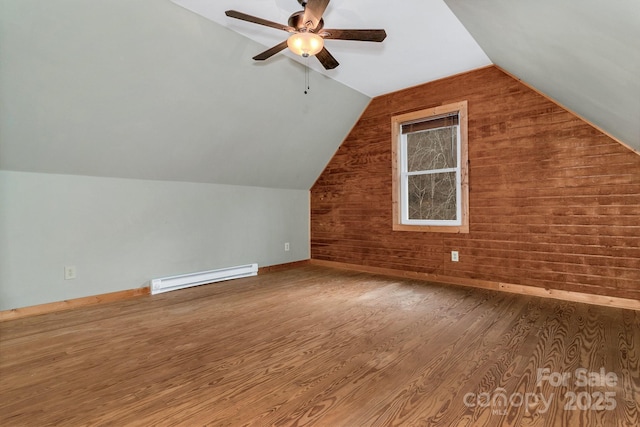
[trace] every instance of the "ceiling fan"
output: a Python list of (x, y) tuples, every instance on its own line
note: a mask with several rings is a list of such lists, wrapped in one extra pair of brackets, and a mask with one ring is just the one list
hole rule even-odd
[(324, 21), (322, 16), (328, 5), (330, 0), (297, 0), (305, 9), (293, 13), (288, 20), (288, 26), (233, 10), (229, 10), (225, 12), (227, 16), (241, 20), (282, 30), (292, 34), (288, 39), (269, 49), (253, 57), (254, 60), (260, 61), (265, 60), (288, 47), (293, 52), (303, 57), (316, 56), (325, 69), (329, 70), (337, 67), (339, 63), (324, 46), (324, 39), (365, 41), (372, 42), (381, 42), (387, 37), (384, 29), (324, 29)]

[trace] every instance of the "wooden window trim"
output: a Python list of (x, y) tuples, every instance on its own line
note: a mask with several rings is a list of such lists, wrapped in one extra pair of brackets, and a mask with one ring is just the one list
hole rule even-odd
[[(398, 231), (461, 233), (469, 233), (469, 193), (468, 170), (468, 147), (467, 100), (459, 102), (430, 108), (391, 117), (392, 131), (392, 188), (393, 230)], [(452, 226), (428, 225), (410, 225), (401, 223), (401, 188), (400, 181), (401, 177), (400, 162), (400, 143), (401, 127), (403, 123), (445, 114), (459, 112), (460, 140), (461, 203), (461, 225)]]

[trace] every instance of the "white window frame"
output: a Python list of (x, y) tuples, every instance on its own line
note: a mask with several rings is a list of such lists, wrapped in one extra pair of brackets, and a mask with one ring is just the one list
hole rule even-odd
[[(393, 140), (392, 144), (393, 170), (393, 230), (400, 231), (418, 231), (464, 233), (469, 233), (468, 210), (468, 165), (467, 132), (467, 101), (432, 108), (413, 112), (392, 117)], [(457, 167), (436, 170), (408, 172), (407, 157), (407, 134), (402, 134), (402, 125), (433, 119), (458, 113), (457, 139)], [(444, 173), (447, 172), (456, 172), (456, 220), (426, 220), (408, 219), (408, 176), (426, 174)]]

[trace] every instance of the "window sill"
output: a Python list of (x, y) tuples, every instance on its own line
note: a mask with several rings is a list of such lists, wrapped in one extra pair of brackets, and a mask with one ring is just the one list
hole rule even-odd
[(433, 226), (411, 225), (406, 225), (394, 223), (393, 226), (393, 231), (423, 232), (451, 233), (464, 234), (469, 234), (469, 225), (453, 226)]

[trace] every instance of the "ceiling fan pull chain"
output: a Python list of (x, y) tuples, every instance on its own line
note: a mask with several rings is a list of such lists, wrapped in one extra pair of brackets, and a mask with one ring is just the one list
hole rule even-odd
[(310, 89), (309, 76), (309, 60), (307, 56), (306, 60), (305, 69), (305, 87), (304, 94), (306, 95)]

